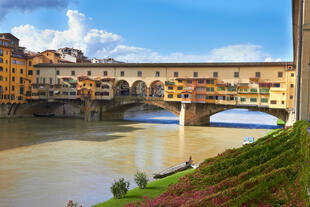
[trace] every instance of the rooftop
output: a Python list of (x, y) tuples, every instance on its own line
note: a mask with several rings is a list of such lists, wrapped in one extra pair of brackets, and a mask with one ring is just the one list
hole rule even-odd
[(38, 64), (34, 67), (233, 67), (246, 66), (250, 67), (261, 66), (293, 66), (293, 62), (227, 62), (223, 63), (215, 62), (213, 63), (78, 63), (56, 64)]

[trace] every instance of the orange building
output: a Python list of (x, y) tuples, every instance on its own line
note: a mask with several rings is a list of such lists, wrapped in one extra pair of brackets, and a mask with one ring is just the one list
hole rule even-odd
[(16, 37), (9, 33), (0, 33), (0, 103), (25, 103), (27, 98), (31, 96), (31, 84), (34, 78), (33, 65), (32, 58), (24, 53), (25, 48), (19, 46), (19, 41)]

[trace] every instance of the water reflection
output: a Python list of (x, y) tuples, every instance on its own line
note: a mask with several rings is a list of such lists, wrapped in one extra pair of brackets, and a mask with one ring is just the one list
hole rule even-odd
[(238, 147), (242, 145), (243, 136), (261, 137), (268, 132), (264, 129), (239, 129), (208, 127), (180, 127), (176, 124), (159, 124), (124, 122), (94, 122), (88, 123), (81, 120), (57, 119), (18, 119), (12, 120), (1, 119), (0, 125), (0, 206), (14, 206), (49, 207), (64, 206), (68, 200), (73, 199), (87, 207), (105, 200), (111, 197), (110, 186), (114, 179), (123, 177), (131, 181), (131, 187), (134, 187), (133, 176), (137, 169), (145, 171), (151, 177), (152, 173), (169, 166), (183, 162), (191, 155), (196, 162), (202, 161), (206, 158), (214, 156), (228, 148)]

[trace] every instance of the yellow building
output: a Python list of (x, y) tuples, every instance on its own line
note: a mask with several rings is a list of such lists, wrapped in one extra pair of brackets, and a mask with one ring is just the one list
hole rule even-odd
[(61, 62), (61, 58), (59, 53), (55, 50), (46, 50), (33, 56), (33, 62), (34, 66), (36, 64), (43, 63), (56, 64)]
[(27, 98), (31, 96), (31, 83), (33, 82), (34, 76), (32, 58), (24, 53), (24, 48), (18, 46), (19, 42), (17, 38), (11, 34), (7, 33), (1, 33), (0, 36), (0, 103), (25, 103)]

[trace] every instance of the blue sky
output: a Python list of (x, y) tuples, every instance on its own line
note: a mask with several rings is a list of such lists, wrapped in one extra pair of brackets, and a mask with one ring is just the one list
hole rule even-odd
[[(19, 0), (0, 0), (0, 11), (5, 17), (0, 20), (0, 32), (13, 32), (27, 48), (38, 51), (44, 49), (56, 49), (63, 46), (78, 47), (91, 57), (112, 57), (131, 62), (207, 62), (214, 61), (218, 62), (227, 61), (292, 61), (291, 1), (291, 0), (219, 0), (215, 1), (207, 0), (115, 0), (111, 1), (105, 0), (23, 0), (34, 6), (7, 6)], [(67, 40), (58, 40), (63, 36)], [(69, 39), (73, 36), (73, 40)]]

